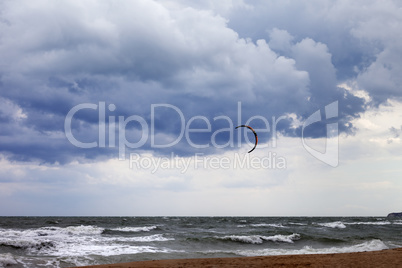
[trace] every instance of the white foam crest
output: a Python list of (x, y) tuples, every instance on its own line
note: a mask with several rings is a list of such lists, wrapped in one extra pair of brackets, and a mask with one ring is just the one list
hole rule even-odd
[(22, 230), (14, 229), (0, 229), (0, 244), (29, 250), (31, 252), (36, 252), (43, 251), (48, 248), (56, 247), (59, 243), (66, 243), (67, 241), (74, 242), (90, 238), (95, 235), (100, 235), (104, 229), (102, 228), (91, 226), (70, 226), (65, 228), (57, 227), (45, 227), (34, 229), (26, 229)]
[(37, 232), (30, 230), (0, 230), (0, 244), (13, 247), (26, 249), (33, 248), (38, 248), (42, 246), (47, 246), (45, 245), (51, 246), (51, 241), (43, 236), (40, 236)]
[(290, 225), (306, 226), (309, 224), (306, 223), (301, 223), (289, 222)]
[(99, 244), (90, 243), (86, 244), (67, 244), (62, 247), (55, 250), (49, 250), (47, 255), (62, 257), (67, 256), (65, 257), (92, 255), (109, 256), (127, 254), (149, 253), (164, 252), (170, 252), (166, 249), (162, 249), (150, 246), (134, 246), (130, 245), (108, 244)]
[(287, 255), (310, 254), (321, 254), (344, 253), (359, 252), (370, 251), (374, 251), (383, 250), (389, 248), (380, 240), (372, 240), (363, 243), (350, 246), (341, 247), (319, 248), (314, 248), (310, 246), (306, 246), (301, 249), (293, 250), (295, 249), (276, 249), (268, 248), (270, 249), (252, 250), (240, 250), (235, 253), (244, 256), (256, 256), (279, 255)]
[(109, 229), (113, 231), (128, 232), (147, 232), (153, 230), (157, 228), (157, 226), (144, 226), (142, 227), (122, 227)]
[(388, 225), (392, 223), (388, 221), (378, 221), (376, 222), (355, 222), (347, 223), (347, 222), (344, 224), (349, 225)]
[(247, 243), (254, 244), (261, 244), (265, 241), (280, 242), (293, 243), (294, 240), (296, 240), (300, 239), (300, 235), (293, 233), (295, 234), (288, 235), (284, 235), (264, 236), (255, 235), (245, 236), (233, 235), (221, 237), (220, 239), (227, 240), (231, 240), (231, 241)]
[(229, 236), (225, 236), (220, 238), (220, 239), (227, 240), (231, 240), (231, 241), (247, 243), (254, 244), (259, 244), (263, 243), (262, 237), (257, 235), (249, 236), (245, 236), (231, 235)]
[(269, 237), (264, 236), (261, 238), (268, 241), (279, 242), (293, 243), (293, 241), (301, 239), (300, 238), (300, 234), (294, 233), (290, 235), (281, 235), (267, 236)]
[(30, 229), (26, 230), (8, 229), (1, 229), (0, 227), (0, 237), (16, 237), (24, 235), (25, 236), (30, 236), (33, 234), (37, 235), (37, 232), (34, 230)]
[(12, 254), (8, 253), (3, 253), (5, 254), (0, 254), (0, 267), (5, 267), (18, 264), (18, 263), (14, 258)]
[(164, 235), (160, 234), (156, 234), (154, 235), (147, 236), (141, 237), (137, 237), (131, 238), (134, 240), (132, 241), (143, 242), (151, 242), (156, 241), (160, 242), (174, 240), (174, 238), (167, 238), (162, 236)]
[(165, 237), (161, 234), (157, 234), (153, 235), (137, 237), (103, 237), (102, 236), (101, 241), (107, 242), (105, 241), (112, 242), (160, 242), (174, 240), (176, 239), (172, 238), (167, 238)]
[[(61, 264), (62, 261), (65, 262), (66, 258), (63, 260), (57, 257), (43, 259), (35, 257), (25, 256), (16, 256), (16, 260), (19, 265), (18, 267), (30, 268), (33, 267), (45, 267), (60, 268)], [(78, 265), (82, 266), (91, 264), (89, 263), (75, 262), (71, 262), (69, 263), (73, 263), (78, 266)]]
[(98, 255), (106, 256), (124, 254), (133, 254), (145, 252), (151, 253), (154, 252), (165, 252), (166, 250), (148, 246), (133, 246), (131, 242), (161, 242), (175, 239), (173, 238), (166, 238), (161, 234), (157, 234), (146, 236), (133, 237), (111, 236), (105, 236), (101, 235), (104, 229), (92, 226), (71, 226), (66, 228), (54, 227), (47, 227), (35, 229), (20, 230), (0, 229), (0, 244), (24, 249), (31, 253), (46, 256), (60, 256), (64, 257), (73, 256)]
[(149, 237), (114, 238), (94, 237), (84, 237), (81, 239), (68, 239), (65, 241), (57, 241), (54, 247), (50, 247), (42, 248), (38, 251), (41, 255), (62, 257), (75, 256), (97, 255), (106, 256), (125, 254), (150, 253), (163, 252), (168, 252), (168, 250), (150, 246), (135, 246), (129, 243), (123, 243), (126, 242), (140, 242), (163, 241), (169, 240), (160, 236), (156, 237), (155, 236)]
[(72, 235), (94, 235), (101, 234), (104, 230), (104, 228), (93, 226), (86, 226), (83, 225), (79, 226), (70, 226), (62, 228), (63, 227), (43, 227), (35, 229), (16, 230), (14, 229), (0, 229), (0, 235), (3, 236), (21, 236), (21, 235), (30, 237), (35, 236), (44, 236), (61, 234)]
[(272, 224), (264, 223), (260, 223), (258, 224), (251, 224), (251, 226), (256, 227), (274, 227), (279, 228), (283, 228), (285, 227), (281, 224)]
[(342, 229), (346, 228), (345, 224), (344, 223), (340, 221), (335, 221), (337, 222), (321, 223), (316, 223), (320, 226), (332, 228), (337, 228)]
[[(77, 235), (81, 235), (85, 234), (92, 235), (101, 234), (105, 229), (100, 227), (87, 225), (83, 225), (79, 226), (70, 226), (63, 228), (58, 229), (63, 232), (67, 232), (69, 234)], [(54, 229), (54, 227), (48, 227), (46, 228), (41, 228), (44, 229)]]

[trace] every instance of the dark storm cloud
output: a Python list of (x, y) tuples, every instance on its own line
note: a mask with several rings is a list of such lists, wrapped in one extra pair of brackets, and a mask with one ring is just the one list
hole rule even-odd
[[(387, 62), (393, 60), (384, 51), (376, 58), (378, 47), (388, 45), (386, 35), (379, 44), (371, 41), (358, 17), (350, 26), (346, 21), (357, 7), (319, 2), (312, 4), (288, 6), (277, 2), (223, 6), (213, 11), (207, 11), (208, 7), (197, 6), (193, 8), (165, 2), (141, 1), (122, 3), (65, 1), (57, 4), (45, 1), (36, 4), (20, 1), (3, 3), (0, 24), (0, 52), (2, 56), (0, 67), (0, 90), (4, 107), (0, 114), (1, 134), (1, 151), (16, 159), (64, 163), (77, 159), (117, 156), (122, 131), (127, 142), (134, 143), (140, 142), (145, 130), (138, 120), (127, 121), (123, 129), (114, 129), (115, 138), (109, 137), (112, 117), (118, 127), (119, 120), (127, 120), (132, 116), (142, 118), (149, 128), (154, 122), (154, 137), (148, 128), (147, 138), (141, 146), (125, 151), (152, 150), (156, 154), (168, 154), (172, 152), (182, 155), (198, 152), (211, 153), (225, 150), (232, 147), (218, 148), (212, 147), (211, 136), (215, 131), (232, 128), (232, 124), (243, 123), (254, 116), (265, 117), (273, 127), (273, 117), (278, 119), (277, 130), (285, 135), (301, 136), (300, 127), (293, 126), (295, 118), (302, 121), (316, 111), (335, 101), (339, 103), (338, 121), (341, 131), (349, 132), (354, 128), (350, 123), (365, 107), (365, 101), (337, 85), (345, 79), (357, 78), (361, 85), (371, 85), (370, 72), (374, 72), (380, 60)], [(81, 104), (91, 104), (93, 108), (82, 109), (75, 113), (71, 123), (73, 137), (84, 143), (98, 142), (95, 148), (79, 149), (68, 141), (65, 134), (65, 119), (70, 109)], [(199, 128), (208, 131), (190, 134), (193, 144), (210, 146), (195, 149), (184, 136), (174, 147), (157, 148), (151, 143), (167, 144), (181, 135), (182, 119), (178, 111), (182, 113), (185, 123), (194, 129)], [(221, 131), (213, 137), (218, 145), (225, 145), (232, 138), (237, 141), (238, 132)], [(306, 133), (308, 137), (326, 136), (324, 124), (314, 124)], [(398, 95), (397, 87), (400, 80), (390, 81), (388, 92)], [(395, 63), (386, 67), (382, 79), (400, 67)], [(378, 101), (384, 101), (377, 88), (366, 86)], [(257, 119), (252, 121), (256, 127), (265, 128), (264, 122)], [(103, 129), (99, 122), (103, 115), (106, 122), (104, 134), (99, 134)], [(261, 141), (269, 141), (271, 132), (259, 136)], [(151, 116), (153, 104), (169, 104), (154, 108), (154, 117)], [(104, 115), (98, 114), (104, 106)], [(241, 118), (237, 117), (241, 106)], [(206, 121), (211, 123), (210, 131)]]

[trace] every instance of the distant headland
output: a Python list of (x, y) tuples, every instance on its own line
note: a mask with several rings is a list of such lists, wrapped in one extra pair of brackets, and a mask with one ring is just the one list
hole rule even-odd
[(397, 212), (399, 213), (389, 213), (387, 216), (387, 218), (391, 219), (396, 218), (402, 218), (402, 212)]

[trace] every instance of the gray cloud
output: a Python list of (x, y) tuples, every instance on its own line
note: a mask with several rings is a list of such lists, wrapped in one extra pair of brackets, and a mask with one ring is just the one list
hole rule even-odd
[[(349, 132), (353, 127), (349, 121), (365, 109), (364, 100), (339, 87), (340, 83), (352, 78), (380, 104), (389, 97), (398, 97), (400, 60), (391, 56), (397, 52), (399, 42), (393, 33), (400, 28), (399, 16), (392, 1), (382, 7), (388, 12), (392, 12), (397, 26), (389, 30), (389, 35), (377, 35), (367, 27), (378, 18), (376, 2), (368, 4), (367, 11), (359, 11), (357, 4), (346, 5), (342, 2), (326, 2), (286, 4), (276, 1), (245, 4), (240, 1), (226, 5), (206, 4), (141, 1), (120, 4), (103, 2), (85, 3), (64, 0), (57, 5), (46, 1), (34, 5), (28, 1), (14, 1), (3, 4), (0, 23), (0, 53), (2, 57), (0, 68), (0, 90), (3, 102), (7, 104), (0, 115), (1, 139), (0, 150), (15, 159), (65, 163), (77, 159), (91, 159), (101, 156), (117, 156), (117, 148), (79, 149), (72, 145), (64, 135), (64, 121), (70, 109), (81, 103), (105, 104), (107, 120), (111, 115), (118, 124), (119, 116), (126, 118), (135, 114), (151, 124), (151, 105), (161, 103), (171, 104), (181, 110), (187, 123), (193, 116), (202, 116), (213, 122), (211, 133), (192, 133), (192, 140), (198, 144), (210, 143), (212, 131), (230, 127), (226, 120), (213, 120), (217, 116), (226, 116), (237, 123), (237, 104), (241, 102), (243, 121), (257, 115), (268, 119), (294, 113), (302, 121), (317, 110), (334, 101), (339, 101), (339, 121), (341, 131)], [(86, 109), (76, 113), (72, 125), (76, 139), (87, 142), (98, 141), (98, 110)], [(165, 143), (179, 136), (181, 123), (175, 111), (161, 108), (154, 119), (157, 142)], [(172, 148), (153, 148), (149, 138), (138, 150), (154, 150), (155, 154), (175, 152), (182, 155), (194, 153), (194, 149), (184, 139)], [(128, 141), (135, 142), (140, 139), (141, 125), (132, 121), (127, 126), (125, 135)], [(278, 130), (287, 135), (300, 135), (300, 129), (291, 128), (292, 118), (288, 117), (278, 124)], [(309, 136), (316, 137), (326, 136), (323, 123), (310, 127)], [(223, 132), (215, 137), (218, 143), (226, 144), (229, 132)], [(202, 150), (208, 154), (220, 150), (211, 146)], [(193, 126), (205, 127), (202, 120), (195, 120)], [(11, 119), (19, 113), (25, 114), (16, 121)], [(261, 141), (266, 141), (271, 137), (261, 134)], [(116, 110), (110, 111), (108, 104), (113, 104)], [(110, 139), (106, 130), (105, 139)], [(256, 120), (257, 127), (262, 124)]]

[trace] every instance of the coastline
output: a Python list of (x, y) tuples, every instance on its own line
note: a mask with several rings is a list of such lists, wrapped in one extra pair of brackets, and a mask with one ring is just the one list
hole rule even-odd
[(284, 268), (289, 267), (377, 267), (402, 267), (402, 248), (396, 248), (392, 249), (387, 249), (379, 251), (373, 251), (346, 253), (322, 254), (285, 255), (246, 257), (222, 258), (179, 259), (142, 261), (124, 263), (98, 265), (82, 266), (79, 268), (136, 268), (140, 267), (147, 268), (153, 268), (166, 267), (170, 268), (179, 267), (187, 267), (191, 268), (206, 267), (250, 267), (275, 267), (279, 266)]

